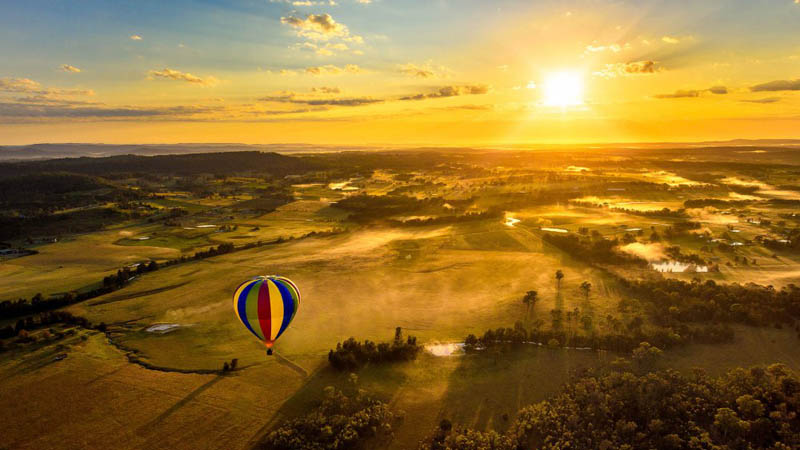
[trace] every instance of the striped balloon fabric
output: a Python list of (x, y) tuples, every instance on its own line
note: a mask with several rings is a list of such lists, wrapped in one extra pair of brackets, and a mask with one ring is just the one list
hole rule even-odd
[(260, 276), (245, 282), (236, 289), (233, 298), (233, 305), (235, 313), (245, 327), (260, 340), (264, 341), (268, 349), (268, 354), (272, 354), (272, 347), (274, 343), (286, 329), (294, 318), (299, 306), (300, 298), (299, 291), (294, 283), (285, 277), (275, 276)]

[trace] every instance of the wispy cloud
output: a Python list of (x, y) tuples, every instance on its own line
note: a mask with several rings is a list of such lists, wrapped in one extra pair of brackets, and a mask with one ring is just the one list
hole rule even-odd
[(333, 65), (315, 66), (305, 68), (305, 73), (317, 76), (328, 75), (357, 74), (364, 73), (364, 70), (357, 65), (349, 64), (341, 67)]
[(775, 91), (796, 91), (800, 90), (800, 78), (795, 80), (777, 80), (761, 84), (756, 85), (751, 87), (750, 90), (754, 92)]
[(594, 75), (606, 78), (613, 78), (621, 76), (644, 75), (657, 73), (664, 70), (658, 64), (658, 62), (650, 60), (644, 60), (625, 63), (606, 64), (604, 68), (598, 71), (594, 72)]
[(598, 44), (597, 42), (593, 42), (593, 43), (585, 47), (584, 54), (602, 53), (605, 52), (618, 53), (631, 48), (631, 43), (620, 44), (616, 43), (606, 44)]
[(444, 86), (433, 92), (427, 93), (423, 93), (401, 97), (399, 100), (405, 101), (412, 100), (420, 100), (440, 98), (453, 97), (465, 95), (478, 95), (487, 94), (491, 88), (487, 85), (467, 85), (457, 86)]
[(343, 106), (350, 107), (381, 103), (385, 100), (368, 97), (352, 98), (306, 98), (294, 92), (281, 92), (275, 95), (267, 96), (258, 99), (259, 101), (266, 102), (282, 103), (301, 104), (312, 106)]
[[(747, 103), (768, 104), (780, 102), (783, 99), (780, 97), (770, 97), (766, 98), (757, 99), (743, 100), (740, 101)], [(796, 0), (796, 2), (800, 2), (800, 0)]]
[(204, 86), (213, 86), (218, 84), (219, 80), (212, 76), (204, 77), (200, 77), (193, 75), (193, 74), (167, 68), (160, 70), (150, 70), (148, 73), (149, 78), (152, 79), (158, 78), (179, 81), (181, 81)]
[(62, 64), (60, 67), (61, 70), (65, 72), (76, 73), (80, 73), (81, 71), (82, 70), (74, 66), (67, 64)]
[(333, 87), (324, 86), (320, 87), (313, 87), (311, 90), (312, 93), (333, 94), (337, 94), (341, 93), (341, 89), (337, 87)]
[(51, 96), (90, 96), (94, 95), (94, 91), (87, 89), (71, 89), (47, 87), (42, 86), (39, 82), (25, 78), (7, 78), (0, 78), (0, 92), (24, 93)]
[(135, 34), (130, 36), (129, 35), (129, 39), (136, 41), (141, 41), (143, 39), (142, 36)]
[(729, 90), (726, 86), (712, 86), (711, 88), (700, 90), (678, 90), (670, 94), (662, 94), (654, 95), (654, 98), (663, 99), (692, 98), (696, 98), (705, 93), (710, 93), (716, 95), (723, 95), (728, 94)]
[(398, 66), (398, 71), (408, 76), (420, 78), (445, 78), (449, 77), (452, 71), (444, 66), (438, 65), (438, 66), (429, 61), (420, 65), (413, 63), (402, 64)]

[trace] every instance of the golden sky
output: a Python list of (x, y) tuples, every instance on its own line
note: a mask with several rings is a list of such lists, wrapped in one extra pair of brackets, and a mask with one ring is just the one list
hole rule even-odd
[(583, 1), (372, 0), (102, 1), (33, 1), (7, 3), (0, 21), (0, 145), (45, 142), (153, 143), (190, 142), (294, 143), (372, 145), (478, 145), (655, 141), (688, 141), (745, 138), (800, 138), (800, 0), (723, 0), (698, 2), (677, 0)]

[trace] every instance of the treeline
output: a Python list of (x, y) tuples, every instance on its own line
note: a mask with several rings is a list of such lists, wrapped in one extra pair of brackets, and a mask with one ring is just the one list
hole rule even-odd
[(621, 286), (625, 288), (631, 296), (646, 303), (651, 317), (657, 324), (669, 326), (679, 322), (691, 322), (722, 323), (731, 322), (759, 326), (793, 324), (800, 319), (800, 287), (792, 284), (778, 290), (770, 286), (763, 286), (751, 283), (744, 285), (736, 284), (718, 284), (712, 280), (701, 282), (698, 278), (690, 282), (667, 278), (652, 280), (629, 281), (618, 277)]
[(375, 364), (415, 360), (422, 348), (417, 342), (416, 336), (409, 336), (404, 340), (401, 328), (397, 326), (394, 339), (391, 343), (386, 342), (377, 343), (367, 340), (363, 342), (357, 341), (352, 337), (342, 343), (338, 343), (335, 350), (331, 349), (327, 358), (334, 369), (342, 371), (354, 371), (370, 363)]
[(137, 265), (135, 269), (127, 267), (118, 270), (116, 274), (104, 277), (99, 287), (78, 294), (70, 292), (54, 297), (46, 298), (39, 292), (30, 299), (9, 300), (0, 302), (0, 319), (8, 319), (57, 309), (113, 292), (126, 286), (135, 276), (158, 270), (161, 266), (154, 261)]
[(551, 399), (523, 408), (509, 431), (504, 434), (452, 427), (448, 421), (443, 421), (439, 428), (419, 448), (426, 450), (461, 450), (484, 449), (502, 450), (543, 449), (631, 449), (635, 448), (658, 449), (752, 449), (756, 448), (787, 449), (800, 447), (800, 421), (796, 419), (800, 404), (800, 378), (784, 366), (775, 364), (766, 368), (735, 369), (715, 379), (699, 371), (688, 377), (674, 370), (639, 375), (617, 371), (604, 374), (590, 372), (571, 383), (565, 384), (560, 393)]
[[(165, 267), (183, 263), (217, 256), (237, 251), (245, 250), (267, 245), (283, 243), (286, 239), (280, 237), (266, 243), (259, 241), (246, 244), (236, 248), (232, 243), (224, 243), (204, 251), (198, 251), (192, 256), (184, 256), (164, 262), (160, 264), (154, 261), (137, 265), (135, 269), (127, 267), (121, 269), (115, 274), (104, 277), (99, 287), (80, 293), (66, 293), (57, 297), (44, 298), (41, 294), (37, 294), (29, 301), (28, 299), (8, 300), (0, 302), (0, 319), (9, 319), (31, 314), (60, 308), (107, 294), (123, 288), (137, 276)], [(335, 235), (341, 231), (335, 230), (328, 232), (310, 232), (299, 238)], [(291, 237), (287, 240), (298, 239)]]
[(663, 208), (660, 210), (639, 210), (615, 207), (610, 210), (623, 213), (630, 215), (634, 215), (648, 217), (657, 217), (680, 218), (688, 218), (688, 215), (683, 208), (676, 210), (672, 210), (668, 208)]
[(131, 214), (113, 208), (103, 207), (52, 214), (46, 213), (17, 216), (0, 215), (0, 240), (9, 240), (45, 236), (59, 236), (69, 234), (94, 232), (100, 230), (109, 225), (121, 222), (131, 218)]
[(543, 241), (554, 246), (576, 258), (594, 263), (621, 265), (628, 264), (643, 266), (647, 266), (647, 261), (634, 255), (629, 254), (618, 250), (617, 247), (620, 243), (616, 238), (612, 239), (606, 239), (601, 236), (587, 237), (583, 237), (572, 234), (559, 235), (547, 233), (542, 236)]
[(54, 211), (93, 205), (108, 202), (130, 201), (139, 198), (140, 194), (135, 191), (118, 187), (101, 178), (67, 173), (43, 173), (32, 175), (24, 175), (0, 180), (0, 210), (7, 211), (15, 210), (26, 215), (45, 215)]
[[(199, 260), (234, 252), (285, 242), (287, 239), (279, 237), (271, 241), (265, 242), (259, 241), (246, 244), (236, 248), (233, 243), (223, 243), (216, 247), (203, 251), (196, 252), (193, 256), (184, 256), (161, 263), (153, 261), (137, 265), (135, 269), (127, 267), (118, 270), (116, 274), (107, 276), (100, 282), (101, 286), (82, 293), (66, 293), (62, 295), (45, 299), (41, 294), (36, 294), (30, 301), (26, 299), (19, 299), (15, 301), (8, 300), (0, 302), (0, 319), (10, 319), (30, 314), (58, 309), (63, 307), (107, 294), (123, 288), (137, 276), (166, 267), (191, 261)], [(287, 240), (327, 236), (339, 234), (339, 229), (326, 232), (313, 231), (298, 238), (291, 237)]]
[(319, 169), (322, 166), (310, 158), (300, 158), (271, 153), (265, 153), (254, 151), (237, 151), (235, 152), (203, 153), (179, 155), (168, 155), (146, 156), (127, 155), (95, 158), (87, 157), (55, 159), (50, 160), (0, 163), (0, 177), (4, 177), (52, 172), (67, 172), (77, 174), (104, 176), (111, 174), (162, 174), (183, 176), (202, 174), (216, 174), (261, 173), (282, 176), (293, 174), (300, 174)]
[[(395, 424), (401, 421), (402, 417), (395, 416), (390, 410), (387, 404), (371, 398), (353, 386), (347, 394), (332, 387), (325, 388), (323, 401), (319, 406), (304, 416), (287, 422), (277, 429), (269, 433), (256, 448), (274, 450), (325, 449), (335, 450), (364, 448), (366, 441), (374, 445), (385, 444), (391, 441)], [(358, 378), (351, 374), (354, 386)]]
[(566, 203), (571, 200), (585, 195), (586, 191), (562, 188), (555, 188), (551, 189), (543, 189), (530, 192), (516, 193), (512, 192), (500, 194), (497, 198), (492, 198), (491, 202), (498, 209), (509, 211), (519, 210), (527, 207), (549, 205), (560, 203)]
[(725, 200), (719, 199), (708, 198), (704, 199), (691, 199), (684, 201), (684, 208), (699, 208), (712, 207), (718, 209), (743, 208), (748, 206), (754, 202), (750, 200)]
[(348, 197), (338, 201), (333, 206), (351, 213), (348, 219), (361, 223), (384, 219), (396, 215), (406, 215), (424, 211), (452, 214), (445, 206), (446, 200), (439, 198), (428, 198), (422, 199), (401, 195), (395, 195), (375, 196), (363, 194)]
[(543, 330), (539, 328), (527, 329), (518, 321), (513, 328), (501, 328), (487, 330), (482, 336), (468, 335), (464, 341), (464, 350), (469, 353), (488, 349), (504, 351), (519, 349), (526, 345), (539, 345), (554, 348), (567, 347), (571, 348), (628, 352), (634, 350), (641, 342), (646, 341), (658, 347), (666, 349), (690, 343), (718, 344), (732, 342), (735, 332), (727, 325), (708, 325), (692, 327), (682, 323), (674, 327), (646, 331), (641, 320), (634, 319), (625, 326), (627, 333), (599, 334), (593, 333), (584, 335), (570, 332), (562, 329), (553, 329)]
[(676, 261), (685, 263), (698, 265), (705, 266), (709, 265), (708, 262), (697, 254), (686, 254), (682, 252), (680, 246), (670, 246), (666, 247), (665, 252), (668, 257)]
[[(95, 327), (89, 320), (83, 317), (74, 315), (65, 311), (52, 311), (43, 313), (18, 320), (14, 326), (8, 325), (0, 329), (0, 339), (9, 339), (17, 337), (17, 342), (22, 343), (31, 342), (35, 340), (28, 332), (57, 324), (62, 324), (78, 326), (87, 329), (96, 329), (100, 331), (106, 331), (106, 326), (103, 322)], [(0, 340), (0, 351), (10, 348)], [(63, 333), (55, 337), (63, 337)]]

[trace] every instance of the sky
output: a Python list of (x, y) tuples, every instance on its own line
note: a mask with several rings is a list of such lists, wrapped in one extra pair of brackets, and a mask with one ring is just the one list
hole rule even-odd
[(429, 145), (436, 146), (725, 140), (741, 138), (800, 138), (800, 0), (354, 0), (166, 0), (152, 1), (76, 0), (53, 1), (27, 0), (0, 3), (0, 145), (48, 142), (163, 143), (191, 142), (300, 143), (323, 145)]

